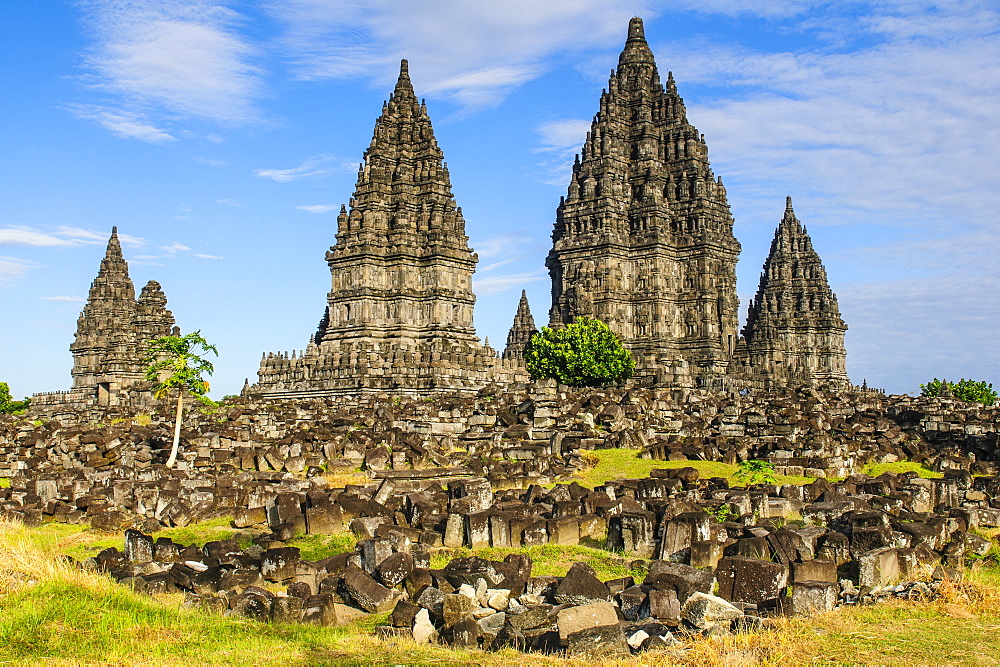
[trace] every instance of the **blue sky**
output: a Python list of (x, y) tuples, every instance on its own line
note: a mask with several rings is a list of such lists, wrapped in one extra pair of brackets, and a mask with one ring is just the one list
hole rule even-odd
[(321, 318), (330, 279), (323, 253), (334, 240), (337, 209), (348, 200), (377, 115), (406, 56), (416, 93), (426, 100), (480, 264), (476, 277), (478, 333), (501, 348), (522, 288), (527, 290), (536, 322), (546, 322), (550, 285), (543, 265), (557, 202), (634, 14), (641, 16), (661, 73), (673, 71), (693, 124), (706, 135), (714, 170), (726, 184), (742, 249), (737, 285), (745, 311), (788, 194), (814, 239), (848, 323), (848, 374), (892, 392), (915, 392), (929, 377), (971, 377), (999, 383), (1000, 257), (1000, 11), (995, 2), (847, 2), (699, 0), (649, 1), (533, 0), (295, 0), (246, 2), (217, 0), (53, 0), (3, 3), (0, 15), (0, 375), (16, 396), (68, 387), (75, 323), (113, 225), (118, 225), (136, 289), (152, 278), (160, 282), (182, 329), (199, 330), (220, 349), (212, 394), (237, 393), (265, 351), (302, 349)]

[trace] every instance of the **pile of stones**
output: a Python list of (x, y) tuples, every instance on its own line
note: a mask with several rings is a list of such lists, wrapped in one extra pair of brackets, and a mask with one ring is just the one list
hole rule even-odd
[[(747, 558), (729, 558), (718, 568), (697, 569), (685, 564), (661, 560), (631, 562), (630, 568), (643, 574), (602, 581), (588, 564), (574, 562), (565, 576), (532, 576), (532, 560), (524, 554), (511, 554), (501, 561), (470, 557), (455, 558), (439, 569), (430, 569), (431, 549), (396, 530), (387, 530), (385, 538), (358, 540), (355, 550), (318, 561), (305, 561), (295, 547), (271, 546), (266, 536), (241, 549), (240, 542), (249, 535), (193, 547), (127, 530), (122, 551), (110, 547), (82, 565), (108, 573), (117, 581), (145, 593), (185, 592), (185, 606), (266, 622), (341, 625), (390, 609), (386, 623), (374, 629), (380, 637), (403, 637), (423, 643), (446, 643), (454, 647), (494, 649), (509, 647), (524, 651), (563, 652), (611, 655), (676, 647), (686, 638), (759, 630), (771, 617), (831, 609), (837, 604), (871, 604), (887, 597), (928, 600), (936, 597), (942, 577), (956, 574), (939, 567), (933, 579), (879, 587), (856, 587), (850, 579), (828, 586), (796, 580), (792, 597), (785, 596), (785, 583), (771, 563)], [(805, 567), (813, 577), (833, 564), (815, 561)]]

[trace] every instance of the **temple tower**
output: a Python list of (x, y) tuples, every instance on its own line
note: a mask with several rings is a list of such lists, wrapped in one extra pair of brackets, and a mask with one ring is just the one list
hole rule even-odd
[(497, 354), (479, 343), (473, 323), (472, 277), (478, 258), (468, 245), (463, 216), (453, 197), (447, 165), (437, 144), (425, 104), (416, 99), (408, 72), (407, 60), (403, 60), (396, 86), (377, 121), (349, 206), (341, 206), (335, 243), (325, 255), (333, 280), (320, 326), (301, 355), (273, 354), (264, 357), (253, 392), (288, 396), (378, 390), (476, 389), (482, 386)]
[(553, 235), (553, 246), (546, 261), (552, 281), (551, 326), (561, 326), (584, 314), (603, 319), (637, 358), (637, 374), (654, 375), (663, 383), (693, 384), (725, 373), (737, 341), (738, 310), (735, 267), (741, 247), (735, 238), (725, 189), (710, 169), (704, 137), (687, 120), (685, 107), (671, 74), (663, 86), (645, 37), (641, 18), (632, 18), (617, 70), (613, 70), (580, 155), (575, 162), (567, 196), (559, 204)]
[(502, 358), (507, 359), (523, 360), (524, 354), (532, 336), (538, 332), (529, 307), (526, 291), (523, 290), (514, 319), (513, 324), (508, 334), (506, 344)]
[(166, 309), (166, 299), (158, 283), (151, 280), (143, 289), (140, 298), (136, 301), (134, 285), (129, 275), (115, 227), (111, 236), (97, 276), (92, 283), (86, 303), (79, 317), (75, 341), (69, 346), (75, 360), (72, 371), (73, 389), (94, 393), (98, 405), (113, 404), (117, 393), (144, 379), (144, 358), (152, 339), (170, 334), (174, 323), (173, 313)]
[(844, 342), (847, 326), (841, 317), (836, 297), (829, 285), (825, 269), (805, 228), (796, 217), (789, 196), (783, 218), (774, 236), (761, 276), (758, 290), (750, 305), (746, 325), (743, 330), (750, 367), (754, 373), (778, 385), (811, 385), (835, 389), (850, 386), (845, 366), (846, 354)]

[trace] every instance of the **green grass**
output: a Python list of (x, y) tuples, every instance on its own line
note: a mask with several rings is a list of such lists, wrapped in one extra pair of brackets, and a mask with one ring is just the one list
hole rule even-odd
[[(638, 458), (642, 450), (620, 449), (606, 449), (585, 452), (583, 457), (596, 461), (595, 465), (577, 475), (577, 480), (581, 485), (589, 488), (618, 479), (628, 479), (647, 478), (653, 469), (674, 469), (692, 467), (698, 470), (702, 478), (720, 477), (728, 479), (732, 486), (742, 486), (734, 476), (739, 466), (711, 461), (663, 461)], [(775, 475), (776, 484), (809, 484), (816, 480), (812, 478), (797, 476)]]
[(933, 471), (922, 464), (917, 462), (905, 461), (898, 461), (889, 463), (874, 463), (866, 465), (862, 470), (863, 473), (873, 477), (876, 477), (886, 472), (897, 474), (905, 472), (916, 472), (920, 477), (930, 479), (943, 478), (943, 473)]
[(287, 542), (288, 546), (300, 548), (301, 559), (314, 561), (354, 550), (358, 539), (354, 534), (347, 532), (331, 535), (305, 535), (299, 536)]

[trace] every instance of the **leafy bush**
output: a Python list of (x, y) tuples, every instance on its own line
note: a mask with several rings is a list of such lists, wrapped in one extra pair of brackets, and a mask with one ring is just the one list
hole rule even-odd
[(635, 361), (616, 336), (603, 321), (587, 317), (578, 317), (575, 321), (560, 329), (544, 328), (532, 337), (525, 354), (525, 363), (533, 379), (552, 378), (567, 386), (597, 386), (621, 381), (630, 377), (635, 368)]
[(978, 402), (988, 406), (996, 404), (999, 396), (991, 384), (984, 381), (974, 381), (970, 379), (962, 379), (956, 383), (950, 383), (946, 380), (939, 380), (935, 378), (930, 382), (921, 385), (921, 396), (933, 397), (950, 395), (960, 400), (968, 402)]
[(774, 465), (768, 461), (756, 460), (747, 460), (738, 464), (738, 469), (733, 476), (735, 480), (747, 486), (751, 486), (757, 484), (772, 484), (776, 482)]
[(20, 401), (14, 401), (10, 393), (9, 386), (6, 382), (0, 382), (0, 414), (8, 414), (21, 415), (26, 411), (30, 403), (30, 398), (26, 398)]

